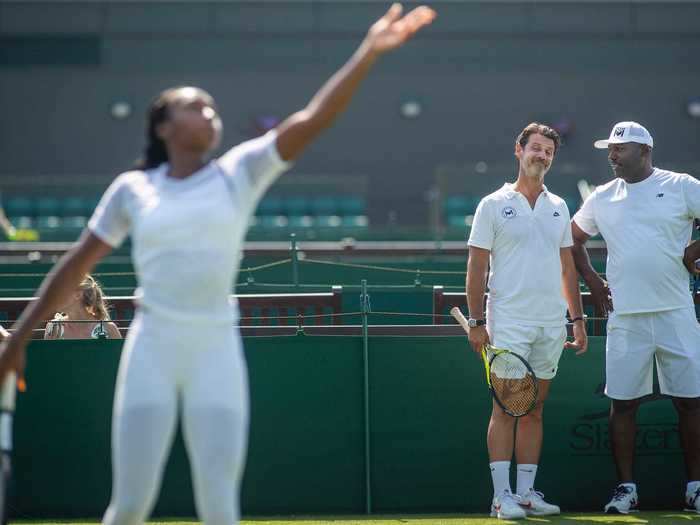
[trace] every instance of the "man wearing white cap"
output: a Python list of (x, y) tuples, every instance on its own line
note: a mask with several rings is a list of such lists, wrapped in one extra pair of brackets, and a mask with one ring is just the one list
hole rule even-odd
[[(700, 181), (690, 176), (652, 167), (653, 139), (647, 129), (635, 122), (621, 122), (614, 125), (608, 139), (596, 141), (594, 147), (608, 150), (608, 158), (616, 178), (596, 188), (572, 219), (575, 262), (596, 303), (608, 316), (606, 352), (606, 395), (611, 398), (610, 432), (619, 483), (604, 510), (609, 513), (627, 513), (636, 508), (638, 500), (633, 471), (637, 411), (641, 398), (652, 393), (653, 362), (655, 358), (661, 392), (671, 397), (679, 418), (680, 441), (684, 452), (687, 478), (686, 503), (689, 510), (700, 512), (700, 332), (689, 287), (689, 272), (697, 273), (694, 262), (700, 257), (700, 242), (689, 245), (694, 218), (700, 217)], [(584, 244), (588, 238), (599, 233), (605, 239), (608, 251), (606, 273), (609, 285), (592, 268)]]

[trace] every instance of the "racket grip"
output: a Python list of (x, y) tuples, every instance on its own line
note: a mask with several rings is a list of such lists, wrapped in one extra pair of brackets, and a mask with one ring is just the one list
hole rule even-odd
[(9, 372), (3, 381), (0, 393), (0, 410), (10, 412), (14, 411), (16, 395), (16, 372)]
[(469, 332), (469, 328), (467, 319), (464, 316), (459, 308), (455, 306), (450, 311), (450, 313), (454, 319), (458, 322), (467, 333)]

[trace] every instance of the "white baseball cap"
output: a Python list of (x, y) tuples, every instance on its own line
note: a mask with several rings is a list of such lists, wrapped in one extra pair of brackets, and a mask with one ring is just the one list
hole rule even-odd
[(630, 121), (615, 123), (607, 140), (598, 140), (594, 142), (594, 147), (600, 149), (607, 149), (609, 144), (618, 144), (632, 142), (641, 144), (645, 144), (653, 148), (653, 139), (648, 130), (639, 123)]

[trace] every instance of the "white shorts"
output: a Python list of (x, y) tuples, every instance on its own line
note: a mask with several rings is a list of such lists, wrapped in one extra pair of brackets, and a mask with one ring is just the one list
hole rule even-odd
[(499, 322), (489, 322), (487, 327), (492, 346), (507, 349), (525, 358), (531, 366), (538, 379), (551, 380), (556, 374), (559, 360), (561, 356), (566, 338), (566, 327), (541, 327)]
[(695, 312), (692, 307), (658, 312), (635, 314), (611, 314), (607, 324), (606, 359), (606, 384), (605, 393), (609, 398), (624, 400), (636, 399), (653, 392), (653, 361), (655, 357), (661, 393), (674, 397), (691, 398), (700, 397), (700, 326), (695, 317)]

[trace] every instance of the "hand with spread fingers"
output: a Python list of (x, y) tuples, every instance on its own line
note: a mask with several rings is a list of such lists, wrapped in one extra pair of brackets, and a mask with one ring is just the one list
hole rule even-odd
[(380, 54), (392, 50), (401, 46), (420, 30), (431, 23), (436, 18), (436, 11), (426, 6), (421, 6), (414, 9), (402, 16), (403, 8), (401, 4), (395, 2), (383, 17), (373, 24), (369, 30), (365, 42), (373, 51)]

